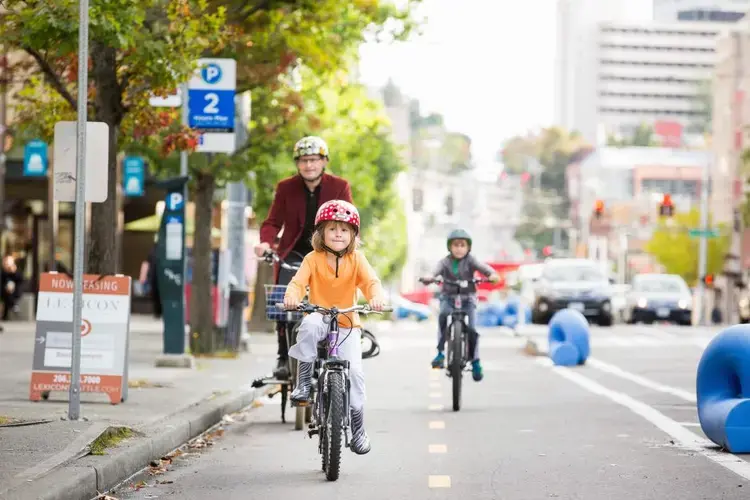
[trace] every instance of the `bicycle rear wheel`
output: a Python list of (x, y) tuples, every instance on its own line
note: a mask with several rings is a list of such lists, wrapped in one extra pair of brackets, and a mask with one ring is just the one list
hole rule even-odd
[(328, 451), (327, 461), (327, 467), (325, 468), (326, 478), (330, 481), (335, 481), (339, 478), (342, 446), (343, 446), (345, 413), (345, 384), (343, 372), (330, 372), (328, 382), (328, 411), (326, 417), (326, 424), (324, 432), (327, 434), (326, 439)]
[(462, 379), (463, 373), (463, 323), (460, 321), (453, 321), (451, 325), (452, 336), (451, 337), (451, 350), (450, 369), (452, 381), (452, 405), (454, 411), (459, 411), (461, 406)]

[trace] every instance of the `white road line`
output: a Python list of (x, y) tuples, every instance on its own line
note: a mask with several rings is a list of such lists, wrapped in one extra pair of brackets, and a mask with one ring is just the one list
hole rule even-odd
[(654, 408), (624, 393), (611, 390), (592, 380), (580, 374), (566, 368), (553, 366), (548, 358), (536, 358), (538, 363), (549, 367), (552, 371), (596, 395), (602, 396), (616, 403), (629, 409), (669, 435), (679, 443), (681, 448), (702, 455), (717, 464), (733, 472), (746, 480), (750, 481), (750, 463), (745, 461), (733, 454), (718, 452), (708, 448), (715, 445), (711, 442), (698, 436), (684, 427), (678, 422), (671, 419)]
[(689, 402), (696, 403), (697, 399), (695, 394), (685, 390), (673, 387), (656, 382), (641, 376), (624, 370), (616, 366), (594, 358), (589, 357), (585, 365), (616, 376), (625, 379), (652, 390), (672, 395)]

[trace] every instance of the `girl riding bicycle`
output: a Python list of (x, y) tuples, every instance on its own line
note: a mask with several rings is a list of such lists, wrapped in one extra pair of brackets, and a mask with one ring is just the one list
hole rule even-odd
[[(308, 302), (325, 307), (348, 307), (357, 303), (357, 289), (361, 290), (373, 310), (380, 311), (384, 306), (381, 282), (363, 254), (356, 250), (356, 238), (360, 230), (360, 221), (357, 209), (351, 204), (342, 200), (332, 200), (321, 205), (315, 219), (312, 240), (313, 252), (306, 255), (299, 270), (289, 284), (284, 299), (285, 309), (296, 308), (306, 293), (306, 286), (310, 287)], [(340, 334), (339, 354), (342, 358), (350, 362), (351, 389), (350, 394), (352, 442), (351, 449), (358, 454), (367, 454), (371, 447), (364, 425), (363, 412), (365, 400), (365, 383), (361, 357), (361, 324), (357, 313), (339, 317)], [(299, 360), (297, 385), (291, 396), (292, 404), (302, 406), (309, 403), (312, 384), (313, 365), (317, 355), (317, 345), (327, 337), (328, 327), (320, 313), (311, 313), (302, 320), (297, 337), (297, 343), (289, 349), (289, 355)]]
[[(458, 229), (450, 233), (447, 240), (447, 247), (451, 254), (440, 260), (431, 277), (424, 279), (431, 280), (438, 276), (455, 280), (468, 280), (467, 286), (461, 293), (473, 295), (474, 299), (470, 304), (466, 306), (469, 319), (469, 334), (473, 337), (470, 344), (475, 346), (472, 361), (472, 376), (475, 381), (481, 381), (483, 377), (483, 371), (479, 357), (478, 340), (478, 334), (475, 328), (476, 298), (476, 287), (471, 281), (477, 270), (494, 282), (498, 281), (499, 277), (489, 265), (480, 262), (470, 254), (472, 242), (470, 235), (464, 230)], [(443, 368), (445, 360), (444, 347), (445, 349), (447, 320), (453, 309), (454, 305), (448, 296), (441, 294), (439, 320), (437, 354), (432, 363), (432, 368)]]

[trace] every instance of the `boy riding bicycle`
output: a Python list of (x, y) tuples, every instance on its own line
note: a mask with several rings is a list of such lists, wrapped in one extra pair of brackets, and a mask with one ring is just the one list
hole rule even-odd
[[(304, 296), (306, 288), (309, 284), (309, 302), (325, 307), (348, 307), (357, 303), (357, 289), (361, 290), (373, 311), (383, 310), (383, 291), (380, 281), (364, 255), (356, 249), (356, 238), (360, 229), (360, 221), (357, 209), (351, 204), (342, 200), (332, 200), (321, 205), (316, 216), (312, 241), (313, 251), (306, 255), (299, 270), (289, 284), (284, 299), (285, 309), (295, 309)], [(350, 392), (352, 451), (358, 454), (367, 454), (370, 450), (370, 440), (364, 428), (363, 411), (365, 400), (365, 383), (361, 355), (361, 324), (357, 313), (340, 315), (339, 322), (339, 355), (350, 363), (351, 388)], [(289, 349), (289, 355), (299, 361), (297, 386), (291, 395), (292, 404), (303, 406), (309, 403), (312, 386), (313, 365), (317, 356), (317, 345), (328, 336), (328, 327), (322, 314), (316, 312), (308, 315), (302, 320), (297, 337), (297, 343)]]
[[(471, 280), (477, 270), (494, 282), (498, 281), (499, 277), (489, 265), (480, 262), (470, 254), (472, 242), (470, 235), (464, 230), (459, 229), (451, 232), (447, 240), (447, 246), (450, 254), (439, 261), (431, 277), (424, 278), (428, 280), (432, 280), (439, 276), (454, 280), (467, 280), (467, 286), (461, 289), (461, 294), (472, 295), (472, 300), (464, 306), (468, 314), (470, 343), (475, 346), (472, 356), (472, 376), (475, 381), (481, 381), (483, 377), (483, 371), (479, 357), (478, 340), (478, 333), (475, 328), (476, 304), (476, 287)], [(454, 303), (446, 293), (442, 293), (440, 297), (440, 306), (438, 336), (437, 355), (432, 361), (432, 368), (443, 368), (445, 360), (444, 352), (446, 339), (447, 320), (454, 308)], [(452, 285), (443, 284), (443, 290)]]

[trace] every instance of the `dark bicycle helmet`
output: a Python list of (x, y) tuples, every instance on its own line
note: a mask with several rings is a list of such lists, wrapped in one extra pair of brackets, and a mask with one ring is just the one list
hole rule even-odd
[(460, 239), (466, 240), (468, 243), (469, 249), (471, 249), (472, 241), (471, 237), (468, 232), (462, 229), (457, 229), (452, 231), (449, 235), (447, 239), (447, 246), (450, 251), (450, 247), (453, 240)]

